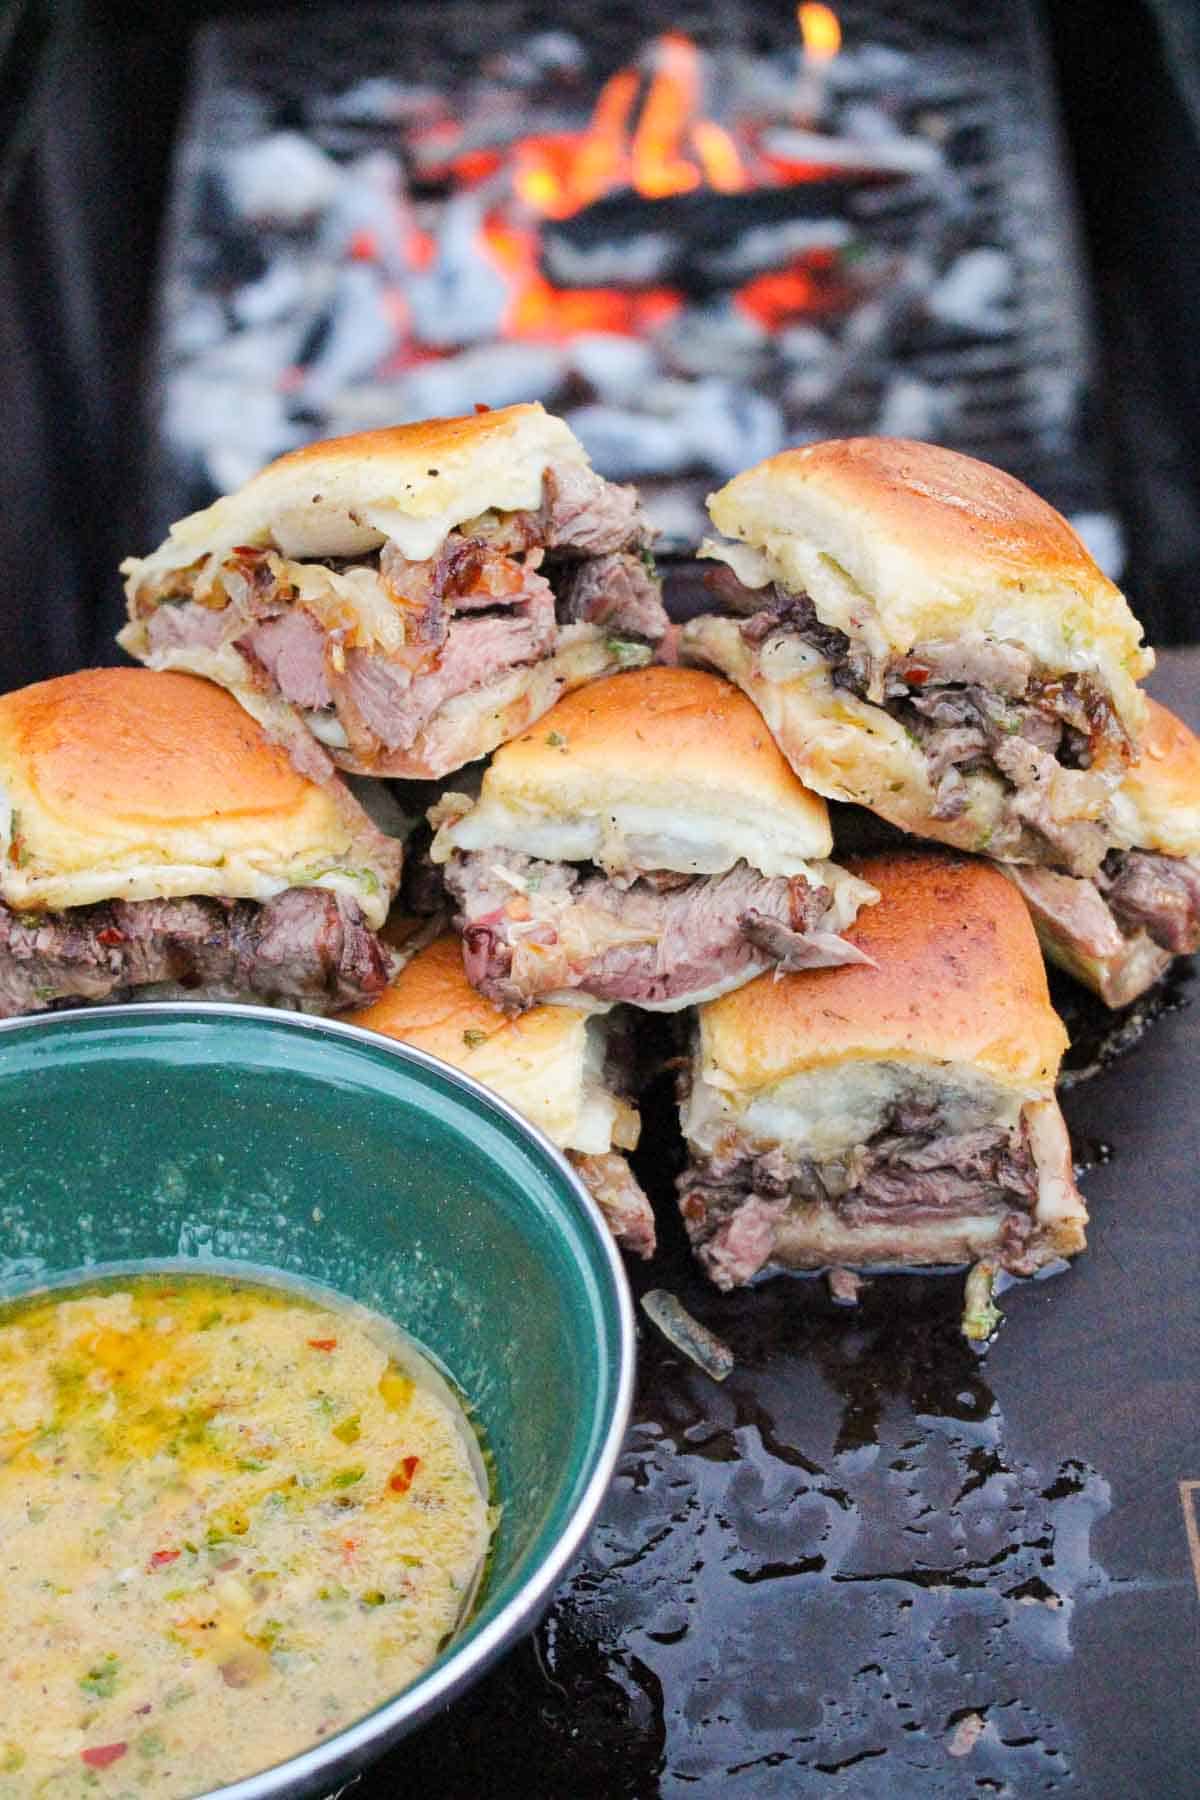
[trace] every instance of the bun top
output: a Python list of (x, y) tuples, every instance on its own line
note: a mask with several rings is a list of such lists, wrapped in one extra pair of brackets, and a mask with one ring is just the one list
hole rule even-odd
[(533, 403), (456, 418), (431, 420), (315, 442), (287, 454), (264, 468), (240, 489), (176, 523), (162, 546), (146, 559), (131, 559), (122, 567), (134, 582), (192, 564), (208, 554), (222, 555), (239, 545), (270, 546), (299, 559), (364, 555), (391, 538), (405, 556), (418, 561), (433, 555), (452, 528), (486, 511), (536, 508), (541, 501), (543, 473), (550, 464), (587, 463), (586, 454), (566, 423)]
[(1147, 723), (1140, 739), (1137, 760), (1128, 768), (1114, 804), (1119, 839), (1126, 847), (1141, 848), (1177, 856), (1191, 856), (1200, 853), (1200, 738), (1164, 706), (1147, 696)]
[(1029, 1097), (1050, 1096), (1068, 1037), (1050, 1004), (1044, 966), (1026, 904), (1005, 877), (981, 861), (927, 852), (897, 852), (849, 861), (849, 866), (882, 894), (878, 905), (863, 911), (844, 935), (877, 963), (807, 971), (778, 978), (767, 974), (701, 1008), (701, 1061), (714, 1086), (748, 1096), (821, 1066), (870, 1061), (964, 1064)]
[(9, 812), (0, 893), (10, 907), (54, 909), (114, 898), (135, 899), (203, 895), (264, 899), (292, 885), (327, 885), (353, 894), (372, 924), (381, 924), (400, 872), (401, 846), (379, 833), (340, 781), (320, 786), (297, 773), (286, 755), (224, 689), (189, 675), (116, 668), (85, 670), (0, 696), (0, 791)]
[(572, 1144), (582, 1102), (587, 1048), (587, 1013), (568, 1007), (541, 1005), (511, 1019), (476, 992), (465, 978), (460, 941), (449, 932), (412, 957), (379, 1000), (347, 1017), (347, 1021), (408, 1043), (464, 1071), (511, 1103), (562, 1148)]
[(1021, 482), (982, 461), (934, 445), (891, 438), (850, 438), (786, 450), (737, 476), (709, 500), (711, 514), (720, 531), (763, 553), (756, 562), (728, 558), (752, 586), (776, 577), (795, 591), (807, 591), (823, 621), (866, 641), (876, 654), (907, 653), (917, 644), (955, 639), (970, 630), (1022, 644), (1050, 671), (1100, 673), (1133, 736), (1142, 725), (1142, 698), (1134, 684), (1153, 667), (1153, 654), (1141, 646), (1141, 630), (1119, 589), (1103, 574), (1068, 521)]
[(498, 749), (483, 780), (479, 804), (440, 833), (435, 855), (443, 860), (451, 848), (507, 847), (549, 857), (682, 872), (716, 872), (743, 858), (766, 873), (793, 873), (806, 858), (827, 858), (833, 846), (827, 807), (796, 778), (754, 704), (728, 681), (694, 668), (653, 666), (604, 678), (571, 692), (526, 732)]

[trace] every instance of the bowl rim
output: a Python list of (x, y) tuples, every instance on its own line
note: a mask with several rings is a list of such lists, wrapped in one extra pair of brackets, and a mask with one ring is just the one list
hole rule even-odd
[(549, 1553), (486, 1627), (457, 1650), (451, 1645), (442, 1666), (416, 1678), (409, 1687), (323, 1742), (267, 1769), (196, 1796), (194, 1800), (258, 1800), (318, 1792), (324, 1781), (350, 1777), (462, 1692), (535, 1624), (549, 1603), (555, 1587), (582, 1547), (613, 1477), (631, 1415), (636, 1355), (636, 1324), (629, 1281), (618, 1249), (598, 1205), (560, 1149), (506, 1100), (458, 1068), (417, 1047), (347, 1021), (236, 1002), (171, 1000), (77, 1008), (0, 1020), (0, 1038), (38, 1029), (67, 1035), (77, 1022), (163, 1018), (231, 1019), (303, 1031), (373, 1051), (431, 1072), (460, 1090), (475, 1106), (500, 1115), (547, 1158), (582, 1208), (607, 1273), (616, 1314), (614, 1395), (611, 1415), (596, 1453), (593, 1469), (565, 1529)]

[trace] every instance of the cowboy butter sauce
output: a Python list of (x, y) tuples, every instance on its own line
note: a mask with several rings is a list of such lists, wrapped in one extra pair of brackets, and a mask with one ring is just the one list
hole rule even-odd
[(320, 1741), (402, 1689), (429, 1663), (469, 1608), (493, 1525), (462, 1419), (443, 1384), (383, 1348), (366, 1315), (332, 1310), (293, 1291), (231, 1280), (161, 1273), (46, 1294), (0, 1311), (0, 1800), (134, 1800), (194, 1796), (259, 1771)]

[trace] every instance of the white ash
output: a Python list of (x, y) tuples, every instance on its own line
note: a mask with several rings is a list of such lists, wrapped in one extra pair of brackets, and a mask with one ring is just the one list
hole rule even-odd
[(903, 174), (930, 174), (942, 167), (943, 158), (937, 145), (924, 138), (897, 134), (863, 141), (793, 128), (777, 128), (764, 134), (764, 147), (773, 155), (798, 165), (815, 163), (845, 170), (883, 170)]
[(397, 404), (395, 423), (435, 416), (451, 416), (470, 412), (477, 403), (496, 408), (527, 400), (547, 400), (557, 391), (564, 377), (564, 355), (557, 346), (542, 343), (501, 342), (421, 365), (408, 372), (392, 390)]
[(770, 353), (771, 337), (764, 325), (728, 298), (702, 306), (687, 307), (657, 333), (656, 345), (662, 358), (676, 371), (689, 376), (721, 375), (744, 380), (755, 380)]
[(337, 164), (306, 136), (290, 131), (277, 133), (230, 153), (226, 166), (226, 180), (233, 206), (242, 217), (257, 225), (299, 226), (324, 210), (332, 202), (340, 181)]
[[(345, 256), (366, 255), (381, 266), (395, 283), (406, 284), (412, 272), (410, 244), (416, 221), (399, 160), (389, 152), (379, 151), (366, 154), (343, 168), (337, 196), (325, 215), (316, 247), (317, 260), (336, 266)], [(366, 240), (365, 254), (357, 247)]]
[(889, 380), (874, 428), (880, 435), (919, 439), (936, 439), (945, 434), (952, 417), (952, 394), (946, 386), (935, 387), (910, 375), (896, 375)]
[(579, 438), (599, 473), (610, 479), (679, 474), (687, 468), (692, 460), (692, 448), (677, 421), (659, 419), (625, 408), (597, 404), (576, 409), (566, 415), (568, 423)]
[(926, 303), (930, 314), (944, 323), (974, 333), (996, 336), (1007, 331), (1011, 321), (1015, 276), (1011, 256), (998, 248), (983, 247), (963, 253), (930, 289)]
[(645, 341), (616, 333), (593, 332), (577, 335), (566, 348), (566, 360), (572, 371), (589, 385), (601, 401), (624, 405), (635, 401), (657, 374), (658, 365), (654, 350)]
[(273, 324), (294, 315), (300, 308), (310, 290), (304, 263), (281, 255), (271, 264), (260, 278), (239, 288), (232, 296), (230, 302), (232, 313), (239, 324), (250, 327)]
[(367, 376), (399, 346), (402, 328), (391, 306), (384, 274), (377, 266), (353, 261), (338, 270), (331, 305), (331, 328), (296, 391), (299, 401), (310, 410), (327, 409), (344, 386)]
[(435, 258), (428, 270), (410, 275), (407, 290), (414, 334), (425, 345), (448, 348), (477, 343), (498, 336), (510, 298), (510, 284), (479, 250), (483, 221), (483, 203), (473, 193), (460, 193), (444, 206), (437, 235)]
[(1093, 558), (1104, 573), (1113, 581), (1119, 581), (1124, 571), (1127, 557), (1127, 545), (1120, 520), (1112, 512), (1078, 512), (1071, 516), (1069, 522), (1082, 539)]

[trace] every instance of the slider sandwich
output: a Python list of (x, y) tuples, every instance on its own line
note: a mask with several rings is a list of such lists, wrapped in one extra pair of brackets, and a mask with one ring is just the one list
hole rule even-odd
[(384, 989), (392, 960), (377, 936), (401, 873), (402, 846), (379, 832), (340, 780), (318, 785), (298, 774), (286, 755), (225, 692), (193, 677), (135, 669), (101, 669), (66, 676), (0, 696), (0, 1017), (39, 1012), (66, 1005), (186, 994), (196, 998), (246, 998), (318, 1013), (361, 1003)]
[(732, 1289), (765, 1270), (950, 1265), (981, 1259), (1020, 1274), (1085, 1248), (1086, 1209), (1074, 1183), (1069, 1141), (1054, 1090), (1067, 1035), (1049, 1003), (1044, 969), (1027, 912), (1012, 887), (988, 864), (936, 853), (903, 851), (862, 861), (856, 868), (882, 895), (848, 933), (872, 962), (755, 982), (701, 1008), (681, 1112), (690, 1161), (678, 1184), (682, 1214), (697, 1255), (717, 1285)]
[(130, 621), (118, 638), (130, 655), (156, 669), (183, 669), (224, 685), (293, 755), (301, 769), (320, 777), (332, 766), (364, 775), (435, 778), (489, 752), (546, 711), (564, 691), (610, 671), (647, 662), (667, 625), (636, 493), (598, 477), (566, 423), (535, 405), (521, 405), (464, 418), (430, 421), (312, 444), (269, 465), (235, 493), (177, 523), (157, 552), (123, 564)]
[(525, 734), (498, 751), (483, 778), (478, 801), (451, 791), (429, 813), (437, 831), (430, 848), (456, 909), (468, 978), (484, 995), (510, 1012), (540, 1000), (604, 1006), (623, 1000), (651, 1010), (675, 1010), (739, 986), (766, 969), (809, 968), (864, 959), (840, 934), (875, 891), (828, 860), (832, 844), (827, 808), (795, 778), (752, 704), (733, 687), (706, 672), (659, 666), (611, 677), (567, 697)]
[(1045, 954), (1115, 1007), (1127, 1005), (1162, 975), (1176, 956), (1200, 949), (1200, 739), (1166, 708), (1148, 698), (1148, 721), (1136, 760), (1129, 769), (1113, 804), (1117, 841), (1126, 847), (1112, 850), (1092, 878), (1075, 878), (1046, 869), (1009, 866), (1006, 870), (1027, 901)]
[(519, 1111), (565, 1153), (598, 1202), (619, 1244), (648, 1258), (656, 1247), (654, 1215), (622, 1152), (636, 1147), (640, 1130), (639, 1112), (628, 1096), (630, 1043), (618, 1024), (619, 1015), (595, 1016), (575, 1008), (539, 1006), (510, 1019), (478, 994), (466, 981), (458, 938), (446, 933), (415, 954), (377, 1002), (349, 1016), (349, 1021), (418, 1047), (476, 1078)]
[(785, 451), (736, 477), (709, 501), (712, 517), (727, 541), (708, 543), (706, 553), (728, 565), (715, 585), (741, 617), (702, 616), (682, 627), (681, 657), (718, 669), (754, 698), (797, 774), (819, 794), (867, 807), (904, 831), (993, 857), (1095, 875), (1112, 844), (1111, 801), (1146, 718), (1138, 683), (1154, 663), (1126, 601), (1063, 518), (1018, 481), (976, 460), (932, 445), (862, 437)]

